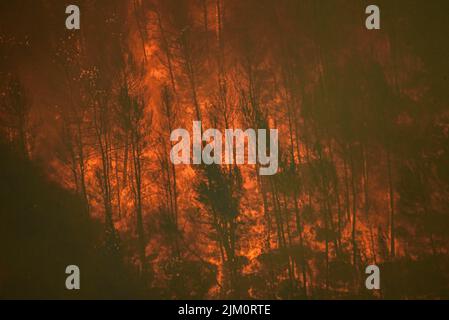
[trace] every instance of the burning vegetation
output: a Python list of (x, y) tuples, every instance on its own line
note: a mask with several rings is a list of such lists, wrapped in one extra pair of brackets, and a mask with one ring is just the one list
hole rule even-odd
[[(305, 299), (330, 298), (449, 298), (449, 182), (449, 45), (447, 41), (447, 1), (378, 1), (382, 11), (382, 30), (365, 30), (365, 4), (352, 1), (194, 0), (80, 0), (81, 30), (65, 30), (64, 4), (57, 0), (4, 1), (0, 5), (0, 127), (2, 155), (0, 174), (0, 297), (73, 297), (59, 287), (59, 278), (51, 278), (69, 264), (78, 264), (88, 275), (84, 297), (208, 298)], [(228, 128), (277, 129), (279, 134), (277, 174), (260, 176), (261, 163), (239, 164), (232, 162), (176, 166), (170, 159), (170, 151), (177, 143), (169, 138), (177, 128), (190, 128), (194, 121), (223, 132)], [(376, 263), (381, 269), (381, 291), (369, 291), (364, 288), (365, 266)], [(27, 267), (41, 263), (32, 273)]]

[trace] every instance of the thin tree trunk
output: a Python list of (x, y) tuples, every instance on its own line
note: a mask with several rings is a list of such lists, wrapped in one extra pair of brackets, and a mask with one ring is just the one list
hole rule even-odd
[(395, 256), (395, 221), (394, 198), (394, 191), (392, 177), (392, 163), (389, 148), (387, 148), (387, 166), (388, 178), (389, 196), (390, 218), (390, 254), (393, 259)]

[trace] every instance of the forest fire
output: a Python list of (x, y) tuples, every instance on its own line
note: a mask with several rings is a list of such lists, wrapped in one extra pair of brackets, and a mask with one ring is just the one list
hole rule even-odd
[[(236, 299), (449, 298), (449, 121), (447, 84), (449, 69), (446, 14), (436, 3), (421, 4), (398, 1), (378, 1), (384, 15), (380, 27), (367, 30), (364, 23), (365, 5), (355, 1), (193, 0), (77, 0), (81, 15), (80, 28), (64, 28), (65, 4), (55, 0), (32, 0), (0, 4), (0, 147), (2, 158), (0, 177), (0, 297), (69, 297), (73, 296), (56, 286), (52, 277), (68, 265), (79, 265), (83, 277), (81, 297), (112, 297), (166, 299)], [(365, 268), (375, 263), (381, 272), (381, 291), (364, 288)], [(31, 260), (43, 264), (26, 273)], [(423, 16), (435, 17), (425, 25)]]

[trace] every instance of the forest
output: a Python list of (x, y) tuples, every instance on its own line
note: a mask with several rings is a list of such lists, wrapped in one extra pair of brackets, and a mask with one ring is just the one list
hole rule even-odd
[[(365, 29), (367, 0), (76, 0), (81, 12), (80, 30), (65, 29), (65, 2), (54, 0), (0, 1), (0, 298), (247, 299), (449, 299), (449, 56), (448, 1), (380, 0), (381, 30)], [(191, 129), (194, 120), (223, 132), (228, 128), (278, 129), (279, 135), (277, 174), (260, 176), (260, 162), (175, 165), (170, 159), (171, 133), (178, 128)], [(66, 265), (77, 264), (82, 274), (81, 291), (67, 291), (64, 286)], [(365, 289), (365, 267), (373, 263), (380, 267), (381, 290)]]

